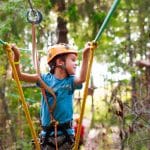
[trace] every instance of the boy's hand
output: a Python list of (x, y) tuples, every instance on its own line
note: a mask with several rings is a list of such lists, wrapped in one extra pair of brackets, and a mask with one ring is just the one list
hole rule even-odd
[(89, 42), (87, 43), (86, 43), (84, 48), (83, 51), (83, 56), (84, 58), (88, 58), (90, 53), (91, 45), (91, 43)]
[(19, 61), (20, 57), (20, 52), (16, 45), (14, 43), (13, 45), (12, 43), (11, 48), (14, 53), (14, 61), (17, 61), (15, 62)]

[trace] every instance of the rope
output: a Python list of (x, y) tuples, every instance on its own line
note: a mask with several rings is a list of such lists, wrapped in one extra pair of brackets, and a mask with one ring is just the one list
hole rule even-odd
[[(49, 110), (51, 120), (55, 126), (54, 122), (56, 122), (52, 114), (56, 106), (56, 96), (53, 90), (51, 89), (53, 88), (48, 87), (42, 79), (41, 80), (40, 74), (39, 61), (38, 54), (36, 48), (36, 42), (35, 38), (36, 40), (35, 29), (35, 25), (36, 24), (32, 23), (32, 55), (35, 69), (40, 78), (39, 83), (40, 81), (41, 87), (41, 92), (44, 98), (44, 100), (45, 100)], [(47, 97), (45, 91), (46, 93), (45, 89), (46, 90), (53, 96), (53, 102), (52, 106), (49, 105)]]
[(34, 10), (32, 4), (30, 0), (28, 0), (28, 2), (32, 11), (34, 12)]
[(94, 40), (95, 43), (96, 41), (97, 43), (98, 39), (100, 39), (102, 34), (108, 23), (110, 19), (116, 8), (120, 1), (121, 0), (114, 0), (114, 1), (105, 19), (97, 34)]
[(114, 2), (104, 21), (97, 34), (93, 42), (92, 42), (90, 54), (90, 58), (88, 66), (88, 70), (86, 78), (85, 89), (84, 87), (83, 101), (81, 109), (80, 117), (79, 121), (79, 125), (77, 131), (76, 139), (75, 140), (75, 144), (73, 150), (78, 150), (78, 148), (80, 137), (81, 127), (84, 113), (86, 101), (87, 96), (88, 92), (88, 87), (90, 76), (90, 74), (92, 66), (94, 54), (94, 50), (96, 49), (96, 43), (101, 36), (109, 21), (112, 15), (120, 1), (121, 0), (114, 0)]
[[(39, 61), (38, 54), (36, 48), (36, 39), (35, 24), (39, 22), (37, 21), (33, 21), (29, 20), (29, 17), (28, 19), (30, 23), (31, 21), (32, 25), (32, 55), (34, 67), (36, 71), (40, 78), (40, 79), (39, 83), (40, 82), (42, 86), (41, 88), (41, 92), (47, 105), (50, 115), (51, 124), (55, 125), (54, 126), (55, 136), (55, 142), (56, 150), (58, 150), (57, 134), (57, 127), (58, 123), (55, 119), (53, 115), (53, 112), (56, 106), (56, 96), (53, 90), (47, 86), (41, 78), (40, 75)], [(53, 97), (53, 102), (52, 106), (49, 105), (48, 100), (46, 94), (46, 90), (45, 92), (46, 88), (47, 90)], [(31, 1), (30, 4), (31, 6)]]
[(92, 42), (94, 43), (91, 43), (90, 56), (90, 58), (88, 66), (88, 70), (86, 78), (85, 86), (84, 90), (83, 94), (84, 93), (83, 97), (83, 101), (82, 103), (80, 116), (79, 123), (77, 130), (76, 138), (75, 140), (75, 144), (73, 150), (78, 150), (78, 148), (80, 137), (81, 127), (84, 113), (86, 101), (88, 90), (88, 88), (90, 76), (92, 66), (94, 54), (94, 50), (96, 49), (96, 43)]
[(0, 39), (0, 44), (4, 45), (8, 44), (7, 43)]
[[(99, 31), (95, 38), (93, 43), (92, 44), (90, 55), (90, 61), (88, 66), (88, 70), (86, 79), (85, 90), (84, 88), (83, 103), (82, 105), (80, 117), (79, 124), (77, 132), (77, 134), (75, 142), (74, 150), (77, 150), (78, 148), (78, 146), (80, 138), (81, 126), (83, 118), (84, 111), (85, 107), (86, 99), (88, 90), (88, 86), (89, 82), (91, 69), (93, 61), (94, 53), (94, 51), (96, 47), (95, 43), (96, 43), (98, 39), (100, 39), (102, 34), (108, 23), (112, 15), (116, 8), (116, 7), (120, 1), (121, 0), (115, 0), (103, 23), (100, 29), (99, 30)], [(32, 133), (34, 138), (37, 147), (38, 149), (38, 145), (39, 143), (37, 141), (36, 136)], [(14, 72), (16, 72), (14, 62), (13, 64), (13, 61), (10, 61), (10, 62), (12, 65), (13, 70), (15, 70)], [(30, 0), (28, 0), (29, 3), (32, 10), (33, 11), (34, 11), (31, 3)], [(10, 45), (8, 48), (9, 52), (11, 50)], [(5, 44), (1, 39), (0, 42), (0, 43)], [(15, 77), (17, 81), (17, 73), (15, 76)], [(48, 85), (42, 84), (45, 86), (49, 89), (47, 86)], [(30, 118), (26, 117), (28, 118), (26, 119), (30, 121)], [(25, 102), (25, 108), (27, 107)], [(29, 121), (30, 126), (32, 122), (30, 122)], [(32, 132), (34, 131), (35, 130), (31, 129)], [(29, 115), (29, 111), (27, 114), (28, 114), (27, 116)], [(56, 148), (57, 150), (57, 146), (56, 144)], [(9, 56), (9, 53), (8, 54)], [(27, 110), (26, 111), (27, 113)]]
[[(40, 74), (39, 68), (38, 55), (37, 57), (36, 46), (36, 32), (35, 27), (35, 23), (33, 20), (32, 25), (32, 56), (33, 64), (38, 74)], [(32, 15), (35, 15), (36, 17), (36, 12), (33, 8), (32, 4), (30, 0), (28, 0), (28, 2), (30, 6), (31, 12), (32, 10)]]
[(32, 4), (30, 0), (28, 0), (28, 1), (30, 8), (27, 13), (27, 18), (28, 22), (36, 24), (39, 24), (42, 20), (43, 17), (42, 16), (41, 12), (33, 8)]
[[(40, 65), (38, 55), (36, 48), (36, 35), (35, 26), (35, 22), (32, 22), (32, 56), (34, 67), (36, 71), (40, 78), (40, 80), (39, 81), (42, 86), (41, 89), (41, 91), (46, 102), (50, 113), (51, 119), (51, 120), (55, 120), (54, 119), (52, 115), (52, 111), (53, 112), (56, 106), (56, 96), (53, 90), (47, 86), (41, 78), (40, 76), (40, 72), (39, 63)], [(49, 105), (46, 95), (45, 90), (47, 90), (53, 97), (53, 99), (54, 101), (52, 106), (49, 106)], [(30, 6), (33, 11), (34, 11), (30, 0), (28, 0)]]
[(32, 23), (32, 58), (34, 67), (37, 73), (40, 74), (39, 64), (37, 51), (36, 50), (36, 36), (35, 25), (36, 24)]
[(29, 125), (32, 136), (35, 142), (36, 149), (39, 150), (40, 150), (40, 145), (37, 139), (36, 133), (33, 127), (33, 125), (30, 115), (27, 104), (26, 104), (24, 95), (21, 85), (17, 72), (15, 66), (13, 59), (12, 52), (11, 48), (9, 44), (7, 44), (1, 40), (0, 39), (1, 44), (4, 44), (4, 47), (6, 51), (7, 55), (8, 58), (12, 68), (14, 76), (14, 78), (18, 87), (18, 90), (20, 95), (20, 99), (22, 103), (24, 110), (27, 121)]
[(49, 105), (48, 100), (46, 96), (45, 91), (42, 87), (41, 90), (41, 91), (44, 97), (44, 98), (49, 110), (51, 123), (54, 127), (55, 139), (55, 146), (56, 150), (58, 150), (57, 134), (57, 127), (58, 123), (55, 119), (52, 114), (55, 108), (56, 104), (56, 96), (54, 92), (52, 91), (51, 90), (52, 93), (50, 94), (53, 94), (53, 99), (54, 97), (53, 101), (54, 101), (52, 106)]
[[(35, 130), (34, 130), (32, 121), (30, 115), (28, 108), (26, 104), (25, 99), (21, 85), (17, 72), (15, 66), (13, 59), (12, 52), (10, 45), (6, 42), (4, 42), (4, 41), (0, 39), (0, 44), (4, 45), (4, 47), (7, 51), (6, 50), (7, 54), (8, 59), (9, 57), (10, 64), (11, 64), (14, 76), (14, 78), (17, 84), (19, 93), (21, 98), (21, 103), (22, 101), (23, 106), (27, 121), (29, 125), (33, 139), (34, 139), (35, 145), (37, 149), (38, 150), (40, 150), (39, 143), (37, 140), (37, 138)], [(45, 100), (47, 100), (47, 98), (45, 92), (46, 91), (50, 93), (53, 97), (53, 102), (52, 106), (49, 106), (48, 101), (47, 104), (49, 109), (52, 122), (54, 123), (54, 119), (55, 120), (52, 115), (52, 113), (54, 110), (56, 106), (56, 96), (53, 90), (45, 84), (45, 82), (40, 78), (39, 77), (39, 82), (41, 86), (41, 91), (43, 95)], [(57, 121), (56, 124), (58, 124)]]
[[(34, 130), (32, 121), (30, 115), (27, 104), (26, 105), (25, 99), (21, 85), (15, 66), (13, 59), (12, 52), (10, 45), (5, 42), (4, 41), (0, 39), (0, 44), (3, 44), (5, 49), (6, 49), (7, 55), (7, 56), (9, 59), (10, 64), (11, 64), (14, 76), (14, 78), (17, 84), (19, 93), (21, 98), (20, 99), (23, 105), (24, 110), (26, 117), (28, 123), (30, 128), (33, 139), (34, 139), (35, 145), (37, 149), (38, 150), (40, 150), (39, 141), (38, 143), (37, 138), (35, 130)], [(52, 115), (52, 113), (54, 110), (56, 106), (56, 96), (53, 90), (45, 84), (45, 83), (40, 77), (39, 82), (41, 85), (41, 90), (43, 94), (45, 101), (47, 98), (45, 92), (45, 90), (49, 92), (53, 97), (53, 105), (50, 107), (48, 103), (47, 101), (48, 108), (49, 106), (49, 111), (51, 112), (50, 114), (52, 122), (54, 123), (54, 119)], [(57, 121), (56, 124), (58, 124)], [(57, 146), (57, 143), (56, 144)]]

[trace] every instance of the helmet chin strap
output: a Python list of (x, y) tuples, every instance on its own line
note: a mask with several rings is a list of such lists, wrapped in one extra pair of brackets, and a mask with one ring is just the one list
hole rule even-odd
[(66, 67), (65, 63), (63, 66), (63, 64), (59, 64), (59, 65), (54, 66), (62, 69), (66, 72), (67, 76), (69, 76), (69, 74), (66, 68)]

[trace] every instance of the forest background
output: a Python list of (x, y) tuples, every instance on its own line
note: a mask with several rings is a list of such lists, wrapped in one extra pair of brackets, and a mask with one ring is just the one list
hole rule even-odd
[[(98, 42), (98, 46), (95, 52), (94, 62), (103, 66), (102, 69), (93, 65), (93, 72), (91, 75), (91, 83), (89, 86), (89, 94), (85, 114), (87, 118), (91, 114), (91, 118), (90, 129), (96, 128), (103, 128), (105, 131), (98, 140), (99, 145), (99, 149), (103, 149), (111, 143), (108, 138), (112, 133), (112, 127), (117, 127), (117, 133), (119, 137), (119, 145), (120, 149), (145, 150), (150, 149), (150, 83), (148, 82), (149, 70), (145, 68), (141, 69), (137, 67), (135, 61), (143, 59), (147, 59), (150, 51), (150, 0), (121, 0), (106, 29), (101, 38)], [(49, 46), (59, 42), (65, 42), (70, 44), (81, 50), (86, 42), (94, 39), (108, 12), (113, 2), (112, 0), (54, 0), (32, 0), (32, 7), (39, 10), (42, 13), (43, 19), (41, 23), (36, 25), (36, 41), (42, 64), (41, 71), (47, 70), (46, 66), (46, 62), (42, 63), (42, 57), (46, 57), (47, 49)], [(11, 70), (7, 56), (2, 46), (0, 46), (0, 144), (2, 149), (18, 149), (22, 147), (25, 149), (31, 149), (31, 135), (20, 101), (16, 84), (11, 75)], [(32, 38), (32, 34), (31, 30), (32, 26), (27, 20), (27, 12), (31, 6), (28, 1), (18, 0), (0, 0), (0, 39), (10, 43), (15, 43), (21, 48), (21, 62), (23, 71), (31, 73), (35, 72), (33, 65), (31, 54)], [(40, 107), (40, 90), (34, 85), (22, 82), (22, 85), (26, 100), (28, 104), (31, 116), (37, 133), (40, 131), (39, 111)], [(75, 100), (81, 100), (74, 103), (75, 113), (80, 113), (79, 106), (82, 102), (82, 92), (75, 94)], [(99, 81), (98, 88), (93, 84)], [(79, 54), (79, 65), (81, 59)], [(42, 68), (44, 64), (46, 69)], [(103, 137), (106, 136), (107, 140)]]

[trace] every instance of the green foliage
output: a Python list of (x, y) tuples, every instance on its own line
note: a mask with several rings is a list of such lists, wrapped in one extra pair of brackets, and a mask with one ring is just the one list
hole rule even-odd
[(43, 1), (39, 0), (35, 0), (37, 1), (32, 1), (33, 8), (35, 9), (39, 8), (37, 9), (45, 14), (49, 13), (52, 8), (52, 4), (51, 0), (41, 0)]
[(106, 18), (106, 13), (104, 12), (95, 12), (97, 11), (93, 12), (92, 17), (91, 15), (92, 19), (91, 17), (92, 20), (91, 20), (93, 24), (94, 25), (98, 25), (96, 24), (101, 25), (103, 23), (105, 16)]
[(147, 150), (149, 144), (150, 136), (149, 131), (145, 130), (146, 129), (143, 129), (139, 130), (140, 131), (134, 133), (127, 139), (126, 144), (127, 147), (134, 150)]
[(97, 33), (104, 20), (106, 16), (106, 13), (104, 12), (94, 11), (91, 15), (91, 19), (90, 22), (94, 25), (91, 25), (95, 28), (93, 28), (93, 32), (92, 36), (94, 39), (94, 35), (95, 37)]
[(77, 5), (74, 3), (70, 5), (69, 6), (67, 12), (66, 12), (68, 16), (69, 20), (69, 22), (78, 22), (79, 18)]
[(32, 149), (32, 144), (30, 140), (29, 142), (26, 138), (26, 141), (25, 139), (21, 139), (17, 141), (16, 145), (16, 149), (20, 149), (24, 148), (24, 150), (28, 150)]

